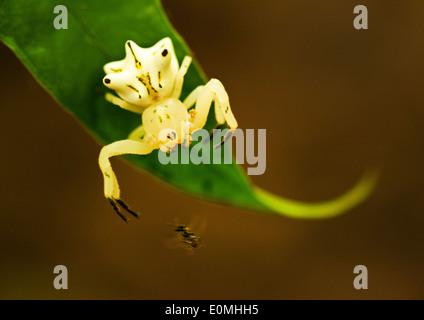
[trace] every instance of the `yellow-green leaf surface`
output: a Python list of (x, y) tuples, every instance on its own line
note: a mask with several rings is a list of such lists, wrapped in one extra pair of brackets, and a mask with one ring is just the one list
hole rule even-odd
[[(170, 37), (173, 41), (175, 51), (180, 62), (190, 52), (183, 40), (171, 26), (158, 0), (126, 0), (122, 1), (78, 0), (67, 1), (45, 0), (0, 0), (0, 40), (10, 47), (41, 85), (95, 137), (102, 145), (126, 138), (131, 131), (140, 124), (140, 116), (121, 109), (107, 102), (104, 98), (105, 88), (102, 83), (104, 63), (124, 58), (124, 45), (126, 40), (132, 40), (142, 47), (150, 47), (164, 37)], [(298, 218), (320, 218), (334, 216), (351, 208), (366, 198), (372, 190), (376, 181), (376, 174), (366, 174), (353, 189), (339, 198), (326, 203), (314, 204), (306, 204), (285, 199), (272, 194), (253, 186), (244, 172), (235, 164), (199, 164), (162, 165), (158, 160), (158, 150), (147, 156), (128, 156), (127, 159), (139, 167), (180, 190), (203, 199), (249, 209), (272, 212)], [(191, 65), (185, 79), (182, 97), (184, 97), (197, 86), (203, 84), (207, 81), (196, 61)], [(52, 24), (56, 15), (52, 12), (56, 5), (65, 5), (68, 10), (68, 30), (56, 30)], [(213, 128), (215, 123), (213, 117), (209, 117), (207, 129)]]

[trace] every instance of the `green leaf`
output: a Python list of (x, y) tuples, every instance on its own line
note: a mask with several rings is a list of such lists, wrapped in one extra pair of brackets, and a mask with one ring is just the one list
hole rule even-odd
[[(150, 47), (164, 37), (171, 37), (180, 63), (185, 55), (190, 55), (190, 50), (170, 24), (158, 0), (131, 0), (107, 2), (96, 0), (85, 1), (81, 0), (66, 1), (46, 0), (0, 0), (0, 40), (9, 46), (44, 88), (69, 112), (103, 145), (126, 138), (131, 131), (140, 124), (140, 116), (121, 109), (107, 102), (104, 98), (105, 88), (102, 83), (104, 64), (123, 58), (125, 41), (132, 40), (142, 47)], [(252, 185), (245, 173), (235, 164), (200, 164), (163, 165), (159, 163), (157, 150), (146, 156), (131, 156), (125, 157), (138, 167), (148, 172), (178, 189), (203, 199), (249, 209), (271, 212), (299, 218), (319, 218), (337, 215), (353, 207), (365, 199), (371, 192), (377, 180), (376, 174), (367, 174), (348, 194), (327, 203), (307, 204), (295, 202), (275, 196)], [(183, 97), (199, 85), (204, 84), (207, 80), (198, 64), (194, 61), (185, 77)], [(53, 20), (57, 15), (52, 12), (56, 5), (65, 5), (68, 10), (68, 30), (56, 30), (53, 25)], [(216, 123), (211, 115), (206, 126), (210, 130)]]

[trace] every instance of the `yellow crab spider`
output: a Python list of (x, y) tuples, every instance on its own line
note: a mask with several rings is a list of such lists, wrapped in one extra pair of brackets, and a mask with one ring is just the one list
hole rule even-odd
[[(109, 93), (105, 95), (106, 100), (126, 110), (137, 113), (142, 115), (142, 124), (130, 133), (129, 137), (125, 140), (117, 141), (103, 147), (99, 156), (99, 165), (104, 177), (104, 195), (109, 201), (113, 208), (124, 221), (128, 221), (127, 217), (121, 212), (121, 208), (138, 218), (137, 213), (130, 209), (120, 197), (120, 188), (109, 159), (114, 156), (126, 154), (146, 155), (157, 149), (168, 152), (178, 144), (184, 143), (189, 144), (191, 140), (190, 135), (195, 131), (204, 127), (212, 104), (215, 103), (215, 117), (219, 125), (227, 123), (231, 133), (237, 128), (238, 124), (231, 110), (228, 95), (222, 83), (216, 79), (211, 79), (206, 85), (198, 87), (189, 94), (184, 101), (180, 101), (184, 78), (192, 59), (188, 55), (184, 58), (180, 68), (170, 38), (165, 38), (150, 48), (141, 48), (132, 41), (125, 42), (126, 57), (122, 60), (109, 63), (104, 66), (105, 76), (103, 80), (105, 86), (115, 91), (119, 97)], [(194, 105), (194, 109), (187, 111)]]

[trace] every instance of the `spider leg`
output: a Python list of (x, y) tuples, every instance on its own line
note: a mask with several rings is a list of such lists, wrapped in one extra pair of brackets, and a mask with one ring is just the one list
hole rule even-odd
[[(209, 137), (207, 141), (205, 139), (205, 143), (211, 140), (214, 136), (217, 131), (217, 130), (221, 130), (224, 126), (225, 120), (222, 114), (219, 110), (215, 109), (215, 114), (217, 121), (217, 125), (210, 132)], [(187, 108), (188, 109), (192, 107), (195, 104), (198, 97), (204, 86), (199, 86), (185, 99), (183, 103)], [(221, 146), (224, 142), (228, 140), (229, 136), (228, 132), (225, 137), (220, 144), (214, 145), (215, 148)], [(194, 111), (193, 112), (195, 118), (196, 111), (193, 109), (188, 112)]]
[(145, 130), (143, 125), (141, 125), (137, 127), (129, 134), (128, 139), (131, 140), (136, 140), (141, 141), (145, 134)]
[(197, 99), (198, 99), (199, 95), (205, 86), (203, 85), (196, 87), (185, 99), (183, 102), (187, 109), (189, 109), (195, 104)]
[(128, 207), (128, 205), (121, 199), (116, 199), (115, 201), (126, 211), (134, 216), (134, 217), (139, 218), (139, 214)]
[[(205, 87), (204, 85), (200, 86), (199, 86), (190, 93), (183, 102), (187, 109), (190, 109), (196, 102)], [(225, 119), (219, 109), (217, 105), (215, 105), (215, 115), (218, 125), (219, 126), (225, 123)]]
[(110, 93), (106, 93), (105, 95), (105, 99), (109, 102), (110, 102), (124, 109), (135, 113), (142, 114), (142, 113), (144, 109), (143, 107), (140, 107), (127, 102), (120, 98)]
[(225, 133), (225, 134), (220, 143), (215, 144), (213, 147), (216, 149), (220, 147), (230, 138), (231, 138), (231, 137), (233, 133), (233, 131), (229, 130)]
[(218, 119), (225, 119), (225, 121), (229, 126), (231, 131), (233, 131), (239, 126), (232, 111), (230, 107), (229, 97), (223, 85), (219, 80), (215, 79), (211, 79), (207, 84), (215, 94), (215, 103), (219, 105), (215, 110), (218, 123), (221, 124), (225, 122)]
[(130, 209), (126, 203), (120, 198), (120, 188), (115, 174), (113, 170), (109, 159), (114, 156), (126, 154), (132, 154), (143, 155), (151, 153), (153, 149), (151, 145), (141, 140), (138, 141), (134, 140), (120, 140), (112, 143), (102, 148), (99, 157), (99, 165), (104, 177), (104, 194), (115, 211), (125, 222), (129, 221), (121, 211), (121, 208), (137, 218), (139, 214)]
[(220, 81), (216, 79), (211, 79), (205, 86), (201, 86), (197, 88), (188, 96), (184, 102), (186, 107), (190, 107), (196, 100), (195, 115), (193, 125), (194, 130), (203, 128), (206, 123), (209, 111), (213, 102), (215, 102), (215, 115), (218, 125), (222, 125), (226, 122), (230, 128), (223, 138), (221, 143), (214, 146), (216, 148), (223, 144), (231, 135), (238, 126), (237, 122), (231, 110), (228, 95), (225, 89)]
[(190, 56), (185, 56), (182, 63), (180, 68), (177, 73), (176, 78), (174, 90), (172, 94), (172, 97), (177, 99), (180, 97), (184, 80), (184, 75), (186, 74), (189, 67), (191, 63), (192, 59)]
[(117, 204), (116, 200), (115, 200), (112, 198), (108, 198), (108, 200), (115, 212), (126, 222), (128, 222), (129, 221), (127, 217), (121, 213), (121, 212)]

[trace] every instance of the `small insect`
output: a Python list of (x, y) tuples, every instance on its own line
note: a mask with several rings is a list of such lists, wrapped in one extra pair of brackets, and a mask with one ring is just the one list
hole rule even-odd
[(99, 165), (104, 177), (104, 194), (115, 211), (126, 223), (129, 219), (122, 213), (122, 209), (138, 218), (138, 213), (130, 209), (126, 203), (121, 199), (119, 185), (109, 159), (114, 156), (126, 154), (146, 155), (157, 149), (167, 152), (172, 152), (178, 144), (190, 145), (191, 140), (190, 135), (205, 126), (212, 103), (215, 102), (215, 115), (218, 125), (228, 123), (230, 134), (239, 126), (231, 110), (228, 95), (222, 83), (216, 79), (211, 79), (206, 85), (198, 87), (187, 96), (184, 101), (180, 101), (184, 78), (192, 59), (188, 55), (184, 58), (180, 67), (170, 38), (165, 38), (150, 48), (141, 48), (132, 41), (125, 42), (126, 57), (122, 60), (109, 63), (104, 66), (105, 75), (103, 82), (105, 86), (115, 91), (119, 97), (109, 93), (105, 95), (106, 100), (126, 110), (141, 114), (142, 124), (131, 132), (127, 139), (114, 142), (102, 148), (99, 157)]
[(189, 255), (194, 254), (197, 249), (204, 246), (202, 240), (201, 236), (205, 230), (207, 221), (195, 216), (192, 222), (188, 225), (180, 223), (178, 219), (174, 219), (174, 223), (168, 223), (172, 228), (175, 233), (176, 237), (172, 238), (167, 244), (170, 248), (184, 248)]
[(174, 231), (178, 233), (181, 239), (181, 241), (189, 250), (193, 250), (199, 248), (201, 244), (201, 239), (199, 236), (192, 232), (191, 228), (185, 225), (179, 224), (178, 223), (175, 227)]

